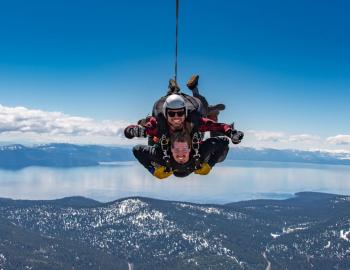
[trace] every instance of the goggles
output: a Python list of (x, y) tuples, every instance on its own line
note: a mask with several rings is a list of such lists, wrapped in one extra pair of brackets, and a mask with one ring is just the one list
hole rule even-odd
[(186, 153), (190, 152), (191, 149), (188, 147), (185, 147), (181, 148), (172, 148), (172, 151), (176, 154)]

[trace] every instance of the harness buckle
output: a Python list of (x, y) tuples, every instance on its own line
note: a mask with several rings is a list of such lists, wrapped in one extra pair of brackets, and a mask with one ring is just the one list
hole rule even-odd
[(168, 149), (169, 141), (165, 135), (163, 134), (160, 141), (161, 147), (161, 149), (163, 153), (163, 160), (165, 161), (166, 165), (166, 170), (167, 172), (171, 171), (170, 161), (170, 157), (168, 153)]

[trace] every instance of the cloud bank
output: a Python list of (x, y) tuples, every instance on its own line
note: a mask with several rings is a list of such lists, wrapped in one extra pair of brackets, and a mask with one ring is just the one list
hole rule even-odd
[(0, 136), (7, 139), (16, 138), (27, 138), (31, 141), (44, 139), (50, 141), (76, 141), (80, 139), (86, 140), (88, 137), (90, 142), (95, 138), (99, 142), (104, 138), (107, 143), (115, 142), (123, 140), (123, 130), (127, 124), (125, 121), (111, 121), (109, 120), (99, 121), (89, 118), (72, 116), (59, 112), (50, 112), (30, 109), (23, 107), (8, 107), (0, 105)]
[[(22, 143), (38, 143), (61, 142), (84, 144), (96, 144), (133, 145), (139, 143), (146, 143), (146, 139), (139, 139), (129, 140), (124, 138), (123, 131), (128, 124), (127, 122), (118, 120), (119, 121), (106, 120), (100, 121), (84, 117), (73, 116), (59, 112), (51, 112), (40, 110), (29, 109), (24, 107), (9, 107), (0, 105), (0, 143), (4, 144), (17, 142)], [(302, 150), (319, 149), (328, 149), (332, 151), (350, 151), (350, 135), (337, 135), (326, 138), (311, 134), (291, 134), (281, 131), (263, 131), (249, 130), (245, 132), (245, 138), (241, 145), (258, 148), (298, 149)]]
[(300, 134), (296, 135), (290, 135), (288, 139), (291, 142), (304, 142), (311, 143), (320, 141), (321, 138), (319, 136), (307, 134)]
[(295, 143), (299, 143), (304, 142), (311, 143), (319, 141), (321, 139), (319, 136), (308, 134), (296, 134), (292, 135), (282, 132), (260, 131), (251, 130), (247, 132), (251, 135), (255, 137), (258, 141), (267, 142), (271, 142), (276, 143), (280, 142), (289, 143), (287, 142)]
[(246, 135), (242, 145), (251, 147), (266, 148), (290, 149), (309, 150), (315, 149), (331, 151), (350, 152), (350, 135), (336, 135), (331, 137), (325, 138), (317, 135), (311, 134), (289, 134), (285, 132), (277, 131), (262, 131), (250, 130), (246, 132)]
[(285, 134), (281, 132), (277, 132), (261, 131), (250, 131), (250, 135), (251, 133), (258, 141), (269, 142), (280, 142), (285, 140)]
[(350, 135), (335, 135), (337, 136), (329, 137), (326, 139), (328, 143), (336, 145), (350, 145)]

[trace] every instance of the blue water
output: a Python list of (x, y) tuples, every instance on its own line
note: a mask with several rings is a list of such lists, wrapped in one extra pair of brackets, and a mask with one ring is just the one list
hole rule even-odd
[(221, 165), (214, 167), (210, 175), (204, 176), (192, 175), (185, 178), (172, 177), (165, 180), (156, 180), (142, 167), (138, 163), (132, 162), (119, 163), (109, 166), (85, 167), (65, 169), (59, 168), (31, 167), (18, 171), (0, 170), (0, 197), (6, 197), (18, 199), (54, 199), (68, 196), (81, 195), (105, 202), (131, 196), (144, 196), (169, 200), (177, 200), (204, 203), (225, 203), (243, 200), (262, 198), (268, 198), (281, 199), (291, 197), (295, 192), (306, 191), (315, 191), (350, 195), (350, 166), (302, 164), (290, 163), (237, 161), (227, 161)]

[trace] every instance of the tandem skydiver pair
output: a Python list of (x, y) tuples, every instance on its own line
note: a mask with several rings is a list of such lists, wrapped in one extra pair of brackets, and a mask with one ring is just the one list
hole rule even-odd
[[(218, 104), (213, 106), (209, 106), (207, 100), (203, 96), (199, 94), (198, 85), (199, 76), (196, 75), (191, 77), (187, 84), (188, 88), (192, 91), (193, 95), (192, 97), (181, 92), (177, 84), (174, 80), (170, 80), (167, 94), (155, 102), (152, 112), (152, 116), (146, 118), (139, 121), (137, 125), (130, 125), (124, 129), (125, 136), (130, 139), (136, 137), (148, 137), (148, 145), (138, 145), (133, 148), (133, 152), (136, 158), (151, 174), (160, 179), (163, 179), (172, 175), (179, 177), (184, 177), (192, 173), (203, 175), (207, 175), (216, 163), (221, 162), (225, 159), (229, 150), (229, 137), (234, 144), (240, 143), (244, 136), (243, 132), (235, 130), (233, 124), (231, 125), (217, 122), (220, 111), (225, 109), (225, 104)], [(210, 138), (203, 140), (205, 132), (210, 132)]]

